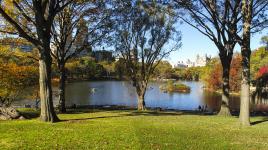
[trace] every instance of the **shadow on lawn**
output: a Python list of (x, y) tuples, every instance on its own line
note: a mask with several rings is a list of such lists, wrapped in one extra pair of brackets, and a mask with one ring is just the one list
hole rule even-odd
[[(126, 110), (122, 110), (104, 111), (98, 110), (96, 111), (89, 111), (92, 112), (103, 112), (116, 113), (120, 112), (122, 114), (116, 115), (112, 115), (92, 117), (85, 118), (81, 118), (69, 119), (61, 120), (61, 122), (76, 121), (92, 120), (97, 119), (115, 118), (123, 117), (127, 117), (144, 116), (172, 116), (189, 115), (208, 115), (200, 112), (186, 111), (171, 111), (167, 112), (163, 111), (134, 111)], [(67, 114), (71, 114), (73, 113), (69, 113)], [(75, 114), (79, 112), (74, 113)]]
[(58, 122), (65, 122), (80, 121), (93, 120), (98, 119), (113, 118), (123, 117), (126, 115), (118, 115), (116, 116), (104, 116), (94, 117), (84, 118), (70, 119), (63, 119)]
[[(142, 111), (132, 110), (134, 109), (128, 110), (119, 110), (113, 109), (115, 110), (108, 109), (110, 110), (104, 109), (69, 109), (67, 113), (64, 114), (75, 114), (92, 113), (96, 113), (101, 112), (99, 113), (104, 113), (106, 112), (111, 114), (116, 113), (120, 113), (116, 115), (110, 115), (104, 116), (106, 115), (93, 117), (84, 118), (64, 119), (59, 122), (78, 121), (93, 120), (97, 119), (116, 118), (122, 117), (149, 116), (171, 116), (190, 115), (204, 116), (211, 115), (216, 115), (213, 113), (209, 113), (197, 111), (177, 111), (173, 110), (167, 111), (160, 111), (154, 110)], [(25, 118), (30, 119), (34, 119), (39, 117), (40, 113), (40, 111), (33, 110), (23, 111), (21, 113)], [(260, 124), (266, 122), (268, 122), (268, 117), (264, 117), (260, 120), (259, 120), (251, 122), (251, 125), (255, 125)], [(261, 115), (252, 115), (251, 113), (251, 116), (263, 116), (263, 114)], [(232, 113), (233, 116), (239, 116), (235, 113)]]
[(33, 110), (29, 111), (20, 111), (21, 115), (25, 117), (27, 119), (31, 119), (38, 118), (40, 115), (40, 111), (36, 111)]
[(268, 118), (263, 118), (262, 120), (258, 120), (258, 121), (251, 122), (251, 125), (255, 125), (266, 122), (268, 121)]
[[(90, 120), (94, 119), (113, 118), (118, 117), (137, 116), (170, 116), (189, 115), (201, 115), (199, 116), (208, 115), (214, 115), (210, 113), (208, 113), (197, 111), (178, 111), (172, 110), (164, 111), (150, 110), (150, 109), (147, 111), (138, 111), (134, 109), (126, 110), (128, 109), (123, 110), (113, 109), (115, 110), (107, 109), (68, 109), (66, 114), (76, 114), (93, 113), (97, 113), (99, 112), (104, 113), (106, 112), (111, 114), (112, 113), (119, 113), (119, 115), (103, 116), (87, 118), (69, 119), (70, 120)], [(24, 111), (21, 111), (21, 113), (25, 118), (30, 119), (34, 119), (39, 117), (40, 113), (40, 111), (36, 110), (28, 110)], [(64, 121), (69, 121), (67, 120), (61, 120)]]

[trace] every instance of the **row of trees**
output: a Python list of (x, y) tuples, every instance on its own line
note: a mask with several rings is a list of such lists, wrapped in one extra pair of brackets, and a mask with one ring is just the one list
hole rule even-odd
[[(112, 43), (116, 50), (120, 55), (126, 66), (126, 71), (136, 89), (139, 98), (138, 103), (138, 110), (145, 110), (145, 104), (144, 97), (150, 77), (159, 63), (173, 51), (179, 49), (181, 37), (180, 33), (176, 30), (175, 25), (179, 20), (181, 20), (193, 27), (206, 36), (218, 47), (222, 68), (222, 78), (223, 82), (222, 89), (222, 106), (219, 114), (230, 115), (229, 105), (230, 75), (230, 68), (233, 56), (233, 49), (237, 43), (241, 46), (242, 60), (241, 101), (240, 118), (242, 125), (249, 125), (249, 105), (250, 63), (250, 41), (251, 33), (259, 31), (267, 25), (266, 11), (268, 6), (268, 2), (264, 0), (179, 0), (159, 1), (149, 0), (143, 1), (139, 0), (125, 1), (81, 1), (59, 0), (20, 0), (22, 1), (1, 0), (0, 13), (4, 22), (2, 31), (11, 34), (16, 34), (32, 43), (39, 50), (39, 76), (41, 107), (41, 114), (40, 118), (44, 121), (49, 121), (53, 122), (58, 120), (53, 107), (51, 85), (51, 73), (52, 55), (57, 61), (58, 67), (61, 73), (60, 96), (61, 94), (61, 111), (65, 112), (64, 102), (65, 64), (69, 58), (74, 56), (86, 47), (92, 47), (103, 39), (108, 32), (112, 38), (106, 43)], [(11, 25), (13, 28), (7, 27)]]
[[(208, 88), (215, 91), (220, 89), (221, 88), (222, 78), (221, 79), (222, 69), (220, 64), (220, 60), (216, 58), (215, 58), (203, 68), (202, 69), (207, 74), (200, 74), (205, 82), (207, 88)], [(259, 48), (252, 52), (250, 63), (251, 68), (250, 69), (251, 84), (255, 85), (255, 83), (262, 75), (263, 77), (262, 69), (267, 67), (268, 60), (267, 59), (268, 53), (264, 46)], [(230, 74), (230, 90), (233, 92), (240, 92), (240, 86), (242, 69), (241, 65), (242, 57), (240, 53), (236, 53), (233, 58), (231, 65)]]
[(66, 112), (64, 95), (66, 74), (65, 76), (65, 65), (68, 60), (73, 57), (86, 48), (91, 47), (96, 43), (102, 40), (107, 32), (107, 26), (110, 24), (107, 18), (108, 11), (105, 1), (86, 1), (54, 0), (42, 0), (22, 1), (4, 0), (6, 1), (1, 1), (0, 12), (3, 22), (1, 31), (10, 34), (18, 35), (28, 41), (38, 49), (39, 71), (40, 98), (41, 100), (41, 114), (40, 116), (41, 120), (53, 122), (58, 120), (54, 110), (52, 101), (51, 78), (52, 57), (56, 60), (58, 68), (60, 72), (60, 112)]
[(251, 55), (250, 43), (251, 33), (260, 31), (267, 26), (266, 10), (268, 5), (266, 0), (217, 0), (219, 1), (201, 0), (192, 1), (176, 0), (176, 4), (183, 7), (187, 12), (188, 15), (179, 15), (180, 18), (206, 36), (213, 42), (214, 42), (219, 51), (219, 55), (223, 71), (222, 72), (223, 85), (222, 86), (222, 105), (219, 114), (230, 115), (229, 104), (229, 97), (230, 87), (229, 85), (230, 67), (233, 56), (233, 51), (236, 44), (238, 43), (241, 47), (242, 59), (242, 70), (241, 93), (240, 122), (244, 125), (250, 125), (249, 116), (249, 101), (250, 97), (249, 93), (250, 81), (250, 53)]

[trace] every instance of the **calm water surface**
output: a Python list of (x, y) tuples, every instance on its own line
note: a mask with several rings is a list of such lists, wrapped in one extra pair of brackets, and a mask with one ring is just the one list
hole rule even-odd
[[(71, 83), (67, 84), (66, 91), (66, 105), (74, 105), (72, 104), (81, 105), (112, 105), (133, 106), (133, 107), (137, 106), (137, 96), (134, 88), (129, 82), (119, 81), (98, 81), (94, 82), (90, 81), (91, 82), (79, 82)], [(191, 110), (195, 110), (198, 109), (198, 106), (207, 106), (209, 110), (216, 110), (220, 108), (220, 103), (221, 95), (215, 93), (207, 92), (203, 91), (203, 86), (201, 82), (182, 82), (191, 87), (191, 91), (189, 94), (175, 93), (165, 93), (158, 88), (163, 83), (152, 83), (148, 86), (148, 90), (145, 97), (146, 107), (160, 107), (166, 109)], [(231, 108), (235, 109), (239, 108), (239, 97), (231, 97)], [(55, 98), (55, 104), (57, 101)]]

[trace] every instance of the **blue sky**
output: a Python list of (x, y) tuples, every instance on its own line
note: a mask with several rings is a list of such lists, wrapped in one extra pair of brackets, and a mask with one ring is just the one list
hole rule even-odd
[[(180, 31), (182, 32), (182, 46), (178, 51), (172, 52), (167, 60), (174, 65), (176, 63), (179, 61), (184, 61), (188, 59), (194, 61), (197, 54), (203, 56), (206, 54), (213, 56), (218, 56), (218, 51), (213, 42), (205, 36), (195, 29), (184, 23), (178, 26)], [(260, 33), (254, 34), (251, 40), (251, 49), (255, 49), (261, 46), (260, 41), (262, 36), (267, 35), (268, 35), (268, 31), (266, 30)], [(235, 47), (235, 51), (240, 51), (240, 47), (238, 45)]]

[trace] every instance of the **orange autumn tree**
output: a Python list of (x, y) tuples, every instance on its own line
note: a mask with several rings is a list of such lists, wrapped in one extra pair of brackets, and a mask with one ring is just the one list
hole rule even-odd
[(35, 85), (38, 83), (38, 68), (32, 65), (25, 65), (19, 64), (20, 60), (26, 58), (23, 58), (16, 56), (16, 52), (13, 50), (7, 47), (1, 47), (0, 50), (0, 79), (1, 77), (0, 84), (0, 105), (5, 105), (9, 106), (14, 101), (20, 99), (24, 92), (25, 88)]
[[(208, 72), (208, 76), (205, 78), (205, 82), (206, 86), (209, 90), (216, 91), (221, 89), (222, 82), (222, 78), (221, 75), (222, 73), (222, 69), (221, 65), (219, 61), (216, 61), (211, 67)], [(230, 90), (233, 92), (237, 92), (240, 90), (241, 72), (241, 55), (239, 54), (235, 54), (231, 64), (230, 75)]]
[(230, 77), (230, 90), (234, 92), (239, 92), (241, 88), (241, 75), (242, 71), (241, 64), (242, 58), (240, 54), (235, 54), (231, 64)]
[(214, 65), (214, 67), (209, 69), (208, 75), (205, 79), (206, 86), (209, 90), (216, 91), (220, 89), (222, 84), (222, 69), (221, 65), (219, 61), (217, 61)]

